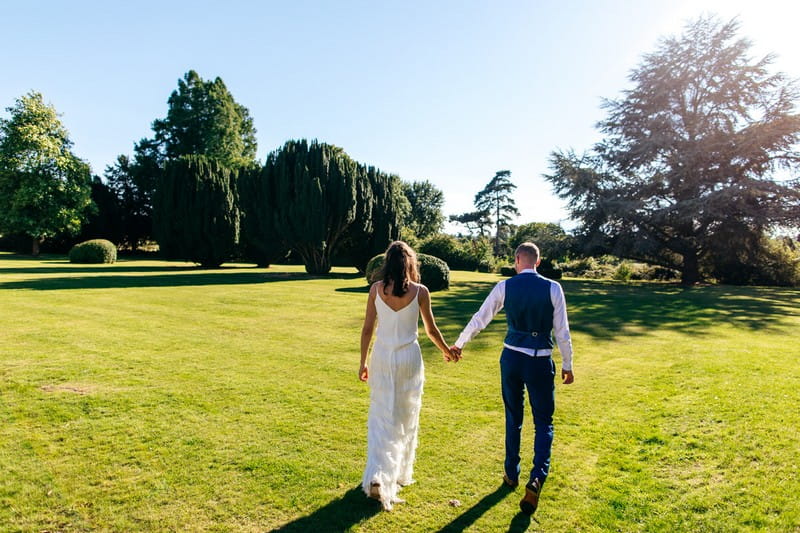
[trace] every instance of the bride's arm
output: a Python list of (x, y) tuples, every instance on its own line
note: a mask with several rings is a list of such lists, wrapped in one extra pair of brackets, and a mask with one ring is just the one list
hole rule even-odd
[(377, 311), (375, 305), (375, 301), (378, 283), (371, 285), (367, 304), (365, 318), (361, 334), (361, 354), (359, 374), (360, 381), (367, 381), (368, 377), (367, 357), (369, 348), (372, 338), (374, 332), (377, 315)]
[(451, 361), (451, 354), (450, 349), (445, 341), (441, 332), (435, 322), (431, 306), (431, 300), (429, 291), (424, 285), (420, 285), (419, 290), (420, 292), (418, 296), (421, 315), (425, 329), (427, 335), (436, 346), (442, 351), (445, 361)]

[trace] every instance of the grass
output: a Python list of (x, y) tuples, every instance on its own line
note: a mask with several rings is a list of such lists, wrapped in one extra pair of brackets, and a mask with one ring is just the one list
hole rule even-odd
[[(408, 502), (385, 514), (359, 491), (366, 446), (367, 387), (357, 381), (359, 332), (366, 298), (366, 282), (352, 270), (336, 269), (332, 278), (313, 278), (295, 266), (260, 269), (244, 264), (210, 271), (175, 262), (125, 261), (103, 266), (72, 265), (59, 256), (35, 259), (0, 253), (0, 531), (642, 531), (799, 531), (800, 387), (800, 290), (715, 286), (686, 289), (670, 285), (564, 280), (575, 347), (576, 384), (557, 387), (556, 433), (552, 471), (533, 521), (516, 511), (521, 492), (501, 488), (503, 421), (497, 361), (505, 325), (500, 317), (468, 346), (462, 363), (446, 365), (422, 333), (426, 376), (415, 484), (402, 491)], [(433, 294), (434, 311), (447, 340), (452, 342), (499, 276), (454, 271), (451, 290)], [(522, 437), (529, 448), (533, 432), (528, 421)]]

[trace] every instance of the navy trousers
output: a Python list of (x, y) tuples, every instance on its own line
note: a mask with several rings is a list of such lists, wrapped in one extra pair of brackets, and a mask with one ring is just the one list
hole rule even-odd
[(533, 465), (530, 474), (530, 482), (537, 477), (542, 485), (548, 476), (554, 431), (552, 422), (555, 405), (555, 365), (550, 357), (533, 357), (504, 347), (500, 360), (502, 393), (505, 409), (506, 435), (505, 448), (506, 454), (504, 466), (506, 475), (513, 480), (518, 480), (520, 472), (520, 443), (525, 407), (524, 403), (525, 389), (527, 389), (532, 412), (535, 431)]

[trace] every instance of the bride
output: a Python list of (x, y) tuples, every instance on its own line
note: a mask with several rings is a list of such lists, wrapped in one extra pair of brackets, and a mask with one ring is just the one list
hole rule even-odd
[[(373, 284), (370, 289), (361, 337), (361, 355), (359, 378), (370, 385), (370, 405), (368, 417), (368, 445), (367, 462), (362, 481), (362, 488), (369, 497), (380, 500), (384, 510), (390, 511), (395, 503), (403, 502), (397, 496), (399, 488), (413, 482), (412, 476), (424, 379), (424, 367), (418, 342), (418, 321), (421, 314), (427, 335), (441, 351), (445, 361), (457, 361), (460, 357), (451, 352), (435, 322), (432, 312), (430, 294), (427, 288), (420, 283), (416, 254), (405, 242), (395, 240), (385, 252), (382, 279)], [(367, 357), (374, 331), (375, 340), (368, 366)]]

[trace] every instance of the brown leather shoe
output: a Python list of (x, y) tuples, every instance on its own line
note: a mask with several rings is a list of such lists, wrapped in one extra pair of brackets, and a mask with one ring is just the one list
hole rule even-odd
[(506, 486), (507, 486), (511, 488), (515, 488), (519, 485), (519, 481), (512, 480), (508, 477), (506, 473), (504, 473), (503, 476), (503, 480)]
[(525, 486), (525, 495), (520, 502), (520, 508), (522, 512), (528, 515), (532, 515), (536, 510), (538, 506), (539, 495), (541, 488), (540, 483), (538, 479), (535, 479)]

